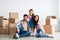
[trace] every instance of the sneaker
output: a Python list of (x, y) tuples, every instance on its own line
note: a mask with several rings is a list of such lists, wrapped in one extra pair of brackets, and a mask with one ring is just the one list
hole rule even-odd
[(17, 38), (15, 34), (13, 38), (16, 39), (18, 39), (18, 36)]

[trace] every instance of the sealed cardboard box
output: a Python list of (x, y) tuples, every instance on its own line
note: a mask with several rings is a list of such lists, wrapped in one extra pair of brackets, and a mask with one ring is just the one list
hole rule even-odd
[(10, 27), (9, 30), (9, 35), (14, 35), (16, 32), (16, 27)]
[(3, 27), (3, 34), (8, 34), (8, 27)]
[(3, 34), (3, 29), (4, 28), (0, 27), (0, 34)]
[(46, 19), (46, 25), (50, 25), (50, 19)]
[(15, 23), (18, 23), (19, 19), (17, 17), (15, 20)]
[(9, 22), (9, 20), (3, 20), (3, 24), (2, 22), (4, 28), (5, 25), (5, 27), (8, 26)]
[(52, 16), (47, 16), (46, 20), (47, 19), (50, 19), (51, 17)]
[(3, 16), (0, 16), (0, 20), (3, 20)]
[(0, 27), (2, 27), (3, 23), (2, 25), (3, 21), (4, 20), (0, 20)]
[(11, 23), (10, 22), (9, 27), (16, 27), (16, 23)]
[(11, 18), (9, 18), (9, 23), (15, 23), (15, 19)]
[(3, 23), (2, 25), (3, 21), (3, 16), (0, 16), (0, 27), (2, 27)]
[(18, 18), (14, 19), (13, 18), (9, 18), (9, 23), (17, 23), (18, 22)]
[(47, 16), (46, 21), (46, 25), (50, 25), (50, 16)]
[(46, 34), (53, 34), (53, 29), (51, 25), (44, 25), (44, 29)]
[(9, 18), (18, 18), (18, 13), (16, 12), (9, 12)]
[(9, 35), (14, 35), (16, 31), (16, 24), (11, 23), (10, 25), (9, 23)]

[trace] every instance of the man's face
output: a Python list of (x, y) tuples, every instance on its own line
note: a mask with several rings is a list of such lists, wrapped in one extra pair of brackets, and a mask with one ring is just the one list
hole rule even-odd
[(25, 15), (24, 20), (27, 21), (28, 17), (26, 16)]

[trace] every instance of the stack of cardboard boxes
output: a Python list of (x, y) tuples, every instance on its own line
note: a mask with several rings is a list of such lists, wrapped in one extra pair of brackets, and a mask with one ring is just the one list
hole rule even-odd
[(9, 15), (9, 35), (14, 35), (16, 31), (16, 24), (18, 21), (18, 13), (16, 12), (10, 12)]
[(3, 24), (2, 22), (3, 26), (3, 34), (8, 34), (8, 28), (9, 20), (3, 20)]
[(46, 24), (44, 26), (45, 33), (50, 34), (54, 34), (54, 25), (58, 24), (57, 23), (56, 18), (55, 16), (47, 16), (46, 20)]
[(11, 35), (15, 34), (16, 30), (16, 24), (18, 21), (18, 13), (16, 12), (9, 12), (9, 19), (4, 19), (4, 17), (2, 16), (0, 16), (0, 34), (6, 34)]
[(4, 16), (0, 16), (0, 27), (2, 27), (3, 17)]
[(2, 28), (3, 30), (2, 25), (3, 16), (0, 16), (0, 34), (4, 33), (3, 32)]
[(9, 21), (8, 20), (4, 20), (3, 16), (0, 16), (0, 34), (8, 34), (8, 27)]

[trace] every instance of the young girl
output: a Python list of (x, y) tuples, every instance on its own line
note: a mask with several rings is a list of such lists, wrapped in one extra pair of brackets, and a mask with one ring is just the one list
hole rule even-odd
[(43, 27), (40, 26), (39, 20), (39, 16), (37, 15), (33, 17), (35, 18), (33, 19), (35, 24), (36, 33), (36, 37), (51, 37), (52, 39), (52, 37), (48, 35), (43, 32)]
[(29, 17), (28, 15), (29, 21), (28, 25), (30, 32), (31, 30), (31, 35), (34, 35), (34, 23), (33, 19), (34, 15), (33, 9), (30, 9), (29, 12)]

